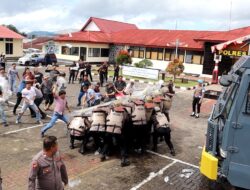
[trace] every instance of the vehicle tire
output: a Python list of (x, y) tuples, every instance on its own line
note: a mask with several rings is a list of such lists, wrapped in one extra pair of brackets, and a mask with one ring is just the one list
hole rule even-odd
[(27, 66), (31, 65), (30, 64), (29, 60), (28, 62), (27, 60), (24, 65)]

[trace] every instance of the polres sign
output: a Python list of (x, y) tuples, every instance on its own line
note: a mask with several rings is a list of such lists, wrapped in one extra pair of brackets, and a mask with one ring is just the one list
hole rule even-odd
[(247, 51), (235, 50), (219, 50), (218, 53), (219, 55), (228, 56), (240, 57), (243, 56), (248, 55), (248, 52)]
[(141, 68), (129, 66), (123, 66), (122, 73), (124, 75), (133, 76), (138, 77), (151, 79), (158, 80), (159, 70), (155, 69), (151, 69)]

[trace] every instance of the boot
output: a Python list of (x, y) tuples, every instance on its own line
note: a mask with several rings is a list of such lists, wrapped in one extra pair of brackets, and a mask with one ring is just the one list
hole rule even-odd
[(121, 163), (121, 167), (125, 167), (130, 165), (130, 162), (127, 158), (123, 157), (122, 156)]
[(189, 116), (194, 117), (195, 116), (195, 112), (191, 112), (193, 113)]
[(173, 148), (170, 150), (170, 154), (173, 156), (177, 155), (176, 154), (174, 149)]
[(105, 155), (101, 154), (100, 161), (102, 162), (106, 160), (106, 159)]
[(152, 151), (157, 152), (157, 144), (156, 146), (154, 145), (152, 149)]

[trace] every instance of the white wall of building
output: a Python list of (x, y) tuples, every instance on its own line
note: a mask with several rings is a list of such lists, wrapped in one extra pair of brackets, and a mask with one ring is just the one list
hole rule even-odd
[[(86, 62), (104, 62), (109, 60), (109, 58), (107, 57), (89, 57), (88, 54), (88, 48), (109, 48), (109, 44), (100, 44), (82, 43), (78, 43), (60, 42), (55, 42), (56, 49), (57, 49), (56, 53), (57, 59), (61, 59), (71, 61), (78, 61), (80, 57), (80, 47), (85, 47), (86, 49)], [(67, 55), (61, 54), (62, 48), (62, 46), (68, 46), (66, 45), (70, 45), (73, 47), (79, 47), (79, 55)], [(45, 48), (45, 44), (42, 49), (44, 53), (45, 51), (46, 53)]]
[[(184, 73), (197, 74), (201, 75), (202, 74), (203, 66), (204, 65), (192, 64), (184, 63), (184, 68), (185, 66)], [(163, 70), (165, 70), (167, 68), (169, 61), (152, 60), (151, 60), (153, 64), (153, 67), (152, 68)], [(136, 63), (144, 59), (136, 58), (132, 58), (132, 64)]]
[(85, 31), (100, 31), (100, 30), (96, 24), (92, 21), (91, 21), (84, 30)]

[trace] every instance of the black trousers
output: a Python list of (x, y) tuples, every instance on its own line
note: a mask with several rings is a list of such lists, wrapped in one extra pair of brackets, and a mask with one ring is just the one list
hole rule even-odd
[(71, 70), (70, 72), (69, 79), (69, 84), (72, 80), (72, 83), (74, 83), (75, 75), (76, 71), (75, 73), (75, 70)]
[(127, 152), (127, 148), (125, 139), (122, 134), (116, 134), (110, 133), (106, 133), (105, 136), (104, 140), (104, 144), (103, 148), (101, 152), (101, 154), (106, 156), (107, 155), (110, 153), (112, 147), (114, 146), (118, 146), (120, 149), (120, 153), (122, 158), (124, 158), (128, 157)]
[(105, 77), (105, 73), (101, 72), (100, 71), (99, 76), (101, 86), (103, 86), (104, 81)]
[(147, 125), (135, 125), (134, 127), (133, 125), (134, 136), (134, 140), (135, 144), (134, 145), (136, 149), (141, 149), (143, 153), (145, 151), (146, 147), (146, 137), (145, 139), (147, 132)]
[[(22, 100), (22, 96), (21, 92), (17, 92), (17, 96), (16, 103), (13, 109), (13, 112), (16, 113), (16, 111)], [(30, 107), (29, 109), (31, 114), (32, 114), (32, 110), (33, 111)]]
[(157, 147), (158, 139), (158, 137), (162, 137), (163, 136), (166, 143), (170, 149), (171, 151), (174, 148), (172, 143), (171, 140), (171, 131), (169, 127), (167, 128), (159, 127), (161, 128), (155, 128), (155, 130), (153, 134), (153, 144), (155, 148)]
[(91, 72), (86, 72), (86, 74), (90, 79), (92, 83), (93, 81)]
[[(47, 115), (40, 109), (39, 105), (40, 106), (43, 100), (43, 98), (36, 98), (34, 101), (34, 103), (38, 108), (42, 117), (45, 117)], [(31, 108), (30, 112), (31, 110), (31, 115), (35, 116), (36, 114)]]
[(117, 80), (118, 80), (119, 75), (120, 74), (115, 72), (113, 78), (113, 82)]
[(197, 112), (199, 115), (200, 112), (201, 104), (199, 103), (201, 99), (202, 98), (196, 97), (194, 97), (192, 105), (193, 111), (194, 112), (196, 112), (196, 108), (197, 108)]
[(105, 72), (104, 74), (104, 78), (107, 83), (108, 80), (108, 72)]
[(52, 105), (54, 101), (54, 99), (53, 94), (44, 94), (45, 104), (48, 105), (46, 104)]

